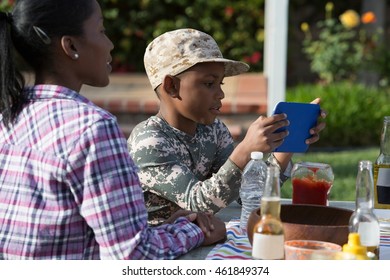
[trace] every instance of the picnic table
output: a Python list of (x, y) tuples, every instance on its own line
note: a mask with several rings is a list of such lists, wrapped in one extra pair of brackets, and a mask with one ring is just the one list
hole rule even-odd
[[(178, 258), (180, 260), (227, 260), (248, 260), (252, 259), (251, 254), (251, 246), (247, 237), (247, 236), (242, 235), (239, 226), (239, 219), (241, 211), (241, 207), (237, 202), (233, 202), (229, 206), (217, 213), (217, 216), (225, 222), (227, 231), (227, 238), (225, 242), (212, 245), (199, 247)], [(381, 233), (380, 260), (390, 260), (390, 233), (385, 234)], [(328, 205), (335, 207), (353, 210), (355, 209), (355, 202), (351, 201), (330, 201)], [(291, 199), (282, 199), (281, 204), (291, 204)]]

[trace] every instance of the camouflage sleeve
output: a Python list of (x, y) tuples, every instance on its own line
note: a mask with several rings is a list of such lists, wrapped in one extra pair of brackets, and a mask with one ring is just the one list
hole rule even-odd
[[(180, 151), (183, 147), (178, 146), (171, 136), (161, 129), (154, 130), (150, 127), (146, 128), (138, 125), (133, 131), (128, 142), (129, 151), (133, 159), (139, 168), (139, 177), (145, 191), (149, 191), (177, 204), (180, 208), (196, 211), (209, 211), (214, 213), (227, 206), (239, 197), (239, 189), (241, 177), (241, 171), (234, 163), (227, 159), (231, 151), (225, 152), (219, 152), (226, 157), (223, 164), (220, 168), (203, 180), (199, 180), (191, 168), (191, 166)], [(226, 149), (231, 149), (230, 145), (226, 145)]]
[(273, 153), (271, 153), (268, 158), (266, 162), (268, 164), (272, 164), (277, 166), (281, 172), (280, 173), (280, 181), (281, 185), (291, 177), (291, 173), (293, 164), (292, 161), (289, 162), (287, 167), (285, 171), (283, 173), (280, 166), (280, 165), (278, 161), (275, 157)]

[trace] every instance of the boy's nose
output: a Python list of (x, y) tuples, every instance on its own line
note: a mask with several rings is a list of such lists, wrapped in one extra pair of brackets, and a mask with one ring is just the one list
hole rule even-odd
[(221, 87), (218, 91), (217, 95), (219, 99), (223, 99), (225, 96), (224, 92)]

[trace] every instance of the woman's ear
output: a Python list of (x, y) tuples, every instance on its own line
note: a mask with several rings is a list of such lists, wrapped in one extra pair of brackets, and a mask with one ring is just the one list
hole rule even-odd
[(74, 44), (74, 42), (71, 36), (63, 36), (61, 39), (61, 46), (65, 54), (70, 58), (74, 60), (77, 60), (79, 57), (79, 55), (76, 48)]
[(179, 86), (179, 82), (177, 78), (173, 76), (169, 75), (166, 75), (164, 78), (162, 85), (163, 90), (170, 96), (174, 98), (179, 97), (179, 89), (178, 91)]

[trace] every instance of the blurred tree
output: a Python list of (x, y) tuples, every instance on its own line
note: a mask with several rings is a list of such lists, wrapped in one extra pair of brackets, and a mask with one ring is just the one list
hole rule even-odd
[(107, 32), (116, 46), (113, 52), (114, 59), (114, 70), (123, 72), (136, 71), (144, 71), (143, 62), (144, 51), (148, 43), (157, 36), (167, 31), (179, 28), (195, 28), (210, 34), (218, 43), (224, 56), (233, 59), (242, 60), (250, 64), (252, 71), (262, 71), (263, 67), (264, 16), (264, 0), (249, 0), (245, 1), (225, 0), (131, 0), (102, 0), (101, 4), (104, 13)]

